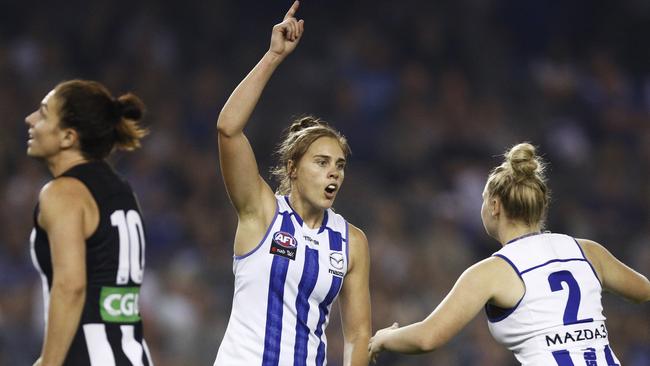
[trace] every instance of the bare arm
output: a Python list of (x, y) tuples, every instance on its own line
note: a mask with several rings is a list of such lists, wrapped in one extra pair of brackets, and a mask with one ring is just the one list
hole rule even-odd
[(344, 366), (351, 366), (368, 365), (367, 345), (371, 334), (371, 310), (369, 288), (369, 272), (370, 262), (367, 238), (363, 232), (350, 224), (350, 269), (345, 278), (339, 302), (342, 320), (344, 340)]
[(594, 266), (604, 288), (636, 303), (646, 302), (650, 301), (650, 281), (643, 275), (637, 272), (620, 261), (601, 245), (593, 241), (584, 239), (578, 239), (578, 241), (588, 259)]
[(257, 165), (253, 151), (243, 131), (269, 79), (282, 60), (295, 49), (302, 35), (304, 21), (296, 21), (294, 16), (298, 6), (297, 0), (286, 14), (283, 21), (273, 27), (270, 48), (258, 63), (242, 81), (233, 92), (222, 109), (217, 122), (218, 139), (221, 169), (229, 196), (241, 220), (246, 220), (248, 215), (258, 218), (262, 216), (271, 216), (275, 210), (275, 204), (272, 191), (259, 174)]
[(378, 331), (372, 339), (369, 345), (369, 351), (372, 357), (383, 350), (412, 354), (430, 352), (446, 343), (471, 321), (490, 299), (500, 305), (516, 305), (517, 294), (523, 293), (523, 284), (508, 264), (497, 258), (493, 257), (482, 261), (467, 269), (460, 277), (450, 292), (432, 313), (422, 321), (400, 328), (395, 324), (391, 327)]
[(90, 194), (82, 183), (72, 179), (61, 178), (52, 182), (45, 187), (41, 193), (39, 201), (40, 212), (39, 217), (39, 223), (47, 233), (50, 244), (53, 273), (53, 278), (50, 296), (48, 319), (42, 353), (41, 366), (62, 365), (77, 330), (85, 301), (86, 291), (86, 261), (85, 234), (89, 219), (87, 214), (88, 198), (92, 199)]

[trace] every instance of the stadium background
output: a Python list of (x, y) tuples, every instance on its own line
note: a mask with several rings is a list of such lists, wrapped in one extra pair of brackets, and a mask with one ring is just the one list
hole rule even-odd
[[(507, 147), (524, 139), (538, 145), (552, 165), (549, 174), (553, 198), (547, 229), (597, 240), (646, 276), (650, 275), (650, 121), (650, 3), (644, 0), (594, 1), (441, 0), (437, 1), (304, 0), (298, 16), (306, 20), (306, 31), (300, 46), (275, 73), (247, 129), (264, 176), (272, 163), (272, 150), (291, 117), (309, 112), (328, 120), (349, 137), (353, 151), (336, 209), (368, 234), (372, 258), (371, 286), (374, 330), (398, 321), (404, 324), (422, 319), (435, 307), (467, 266), (497, 250), (499, 245), (485, 235), (480, 220), (481, 193), (486, 175)], [(142, 203), (148, 238), (146, 279), (141, 302), (148, 342), (158, 366), (211, 365), (228, 319), (233, 286), (231, 247), (236, 218), (226, 196), (218, 168), (214, 124), (219, 111), (231, 91), (267, 49), (271, 27), (281, 19), (290, 1), (100, 1), (57, 2), (3, 1), (0, 16), (0, 296), (0, 365), (31, 365), (39, 353), (42, 336), (41, 282), (30, 261), (28, 241), (32, 212), (40, 187), (49, 179), (44, 165), (25, 157), (27, 134), (23, 120), (57, 82), (71, 78), (98, 79), (115, 92), (134, 91), (146, 101), (151, 132), (140, 152), (117, 155), (112, 162), (131, 181)], [(482, 313), (457, 338), (434, 354), (423, 356), (381, 356), (383, 365), (515, 365), (514, 358), (491, 339)], [(611, 295), (603, 296), (613, 348), (625, 366), (650, 366), (650, 307), (630, 305)], [(337, 310), (329, 328), (329, 365), (341, 364), (341, 335)]]

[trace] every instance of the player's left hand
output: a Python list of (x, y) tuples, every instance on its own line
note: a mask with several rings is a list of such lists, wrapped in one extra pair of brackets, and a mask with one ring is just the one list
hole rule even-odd
[(395, 329), (399, 328), (399, 324), (396, 322), (389, 327), (380, 330), (376, 332), (374, 336), (370, 338), (368, 347), (369, 357), (372, 362), (376, 362), (376, 358), (378, 354), (384, 350), (384, 344), (386, 339), (388, 335), (394, 331)]

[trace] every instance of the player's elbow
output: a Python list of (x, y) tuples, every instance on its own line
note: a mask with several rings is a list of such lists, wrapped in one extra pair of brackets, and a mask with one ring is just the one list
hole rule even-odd
[(232, 128), (231, 128), (226, 124), (228, 123), (222, 123), (221, 118), (217, 121), (217, 125), (216, 125), (219, 136), (224, 137), (232, 137), (235, 133)]
[(230, 113), (224, 110), (222, 110), (219, 115), (216, 126), (218, 134), (223, 137), (232, 137), (237, 134), (242, 132), (242, 130), (234, 121), (234, 117), (230, 115)]
[(432, 337), (428, 336), (424, 336), (419, 339), (417, 343), (418, 351), (422, 353), (426, 353), (434, 351), (437, 347), (437, 345), (435, 341)]
[(83, 298), (86, 293), (86, 282), (82, 279), (55, 279), (53, 282), (53, 290), (55, 289), (59, 292), (64, 296), (72, 299), (75, 298)]
[(422, 335), (416, 340), (416, 345), (419, 353), (427, 353), (433, 351), (439, 347), (439, 340), (434, 333), (430, 332), (425, 332), (420, 334)]

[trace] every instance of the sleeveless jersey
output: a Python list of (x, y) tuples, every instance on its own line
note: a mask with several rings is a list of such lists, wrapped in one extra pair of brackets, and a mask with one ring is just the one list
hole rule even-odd
[(600, 366), (616, 366), (620, 364), (610, 348), (601, 301), (602, 286), (593, 268), (575, 239), (562, 234), (543, 233), (529, 235), (513, 240), (494, 254), (509, 263), (525, 284), (525, 294), (514, 308), (502, 309), (492, 305), (486, 305), (489, 329), (496, 340), (510, 349), (521, 364), (527, 366), (571, 366), (575, 365)]
[[(144, 269), (145, 236), (139, 206), (130, 186), (116, 174), (106, 162), (100, 161), (77, 165), (60, 176), (74, 178), (82, 182), (91, 193), (99, 210), (99, 223), (97, 229), (86, 241), (86, 268), (87, 278), (86, 297), (79, 325), (63, 365), (119, 366), (142, 365), (153, 365), (143, 335), (142, 324), (138, 308), (138, 297)], [(37, 204), (34, 214), (34, 228), (30, 239), (32, 260), (42, 279), (45, 309), (45, 322), (47, 323), (49, 297), (53, 276), (50, 245), (47, 234), (37, 223), (39, 209)]]
[(330, 309), (340, 290), (348, 268), (348, 223), (332, 210), (326, 210), (321, 227), (314, 229), (307, 227), (299, 216), (291, 207), (287, 197), (277, 195), (277, 212), (264, 237), (257, 247), (246, 255), (234, 257), (233, 269), (235, 277), (233, 304), (228, 325), (214, 364), (219, 366), (326, 365), (326, 341), (325, 329), (329, 321)]

